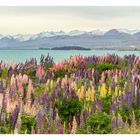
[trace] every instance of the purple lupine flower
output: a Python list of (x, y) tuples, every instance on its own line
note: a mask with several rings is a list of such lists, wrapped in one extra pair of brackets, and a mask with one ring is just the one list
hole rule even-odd
[(0, 83), (0, 93), (3, 93), (3, 84), (1, 80)]
[(123, 100), (123, 96), (121, 96), (119, 97), (119, 101), (118, 105), (120, 110), (123, 110), (124, 104)]
[(113, 116), (111, 120), (111, 126), (112, 130), (115, 130), (117, 127), (117, 119), (115, 115), (114, 114), (113, 112)]
[(83, 118), (85, 123), (88, 116), (89, 117), (90, 114), (86, 108), (83, 113)]
[(35, 98), (34, 100), (34, 94), (32, 92), (31, 94), (31, 107), (34, 103)]
[(53, 110), (53, 120), (55, 120), (58, 112), (55, 107)]
[(98, 113), (101, 113), (102, 111), (102, 101), (98, 99), (97, 102), (97, 109)]
[(134, 97), (135, 93), (135, 85), (132, 81), (131, 84), (131, 89), (132, 97)]
[(58, 127), (57, 130), (57, 134), (63, 134), (64, 132), (63, 128), (62, 127)]
[(36, 134), (35, 129), (32, 128), (31, 134)]
[(21, 121), (20, 112), (17, 120), (17, 127), (18, 133), (21, 128), (22, 122)]
[(37, 98), (36, 102), (37, 102), (39, 105), (41, 101), (41, 97), (39, 92)]
[(13, 129), (14, 129), (17, 121), (19, 112), (19, 107), (18, 109), (17, 105), (13, 112), (10, 116), (10, 128)]
[(123, 100), (126, 101), (128, 100), (128, 93), (126, 91), (125, 94), (123, 96)]
[(132, 108), (132, 100), (133, 102), (132, 95), (130, 94), (128, 94), (128, 110), (130, 111)]
[(76, 114), (76, 121), (79, 127), (80, 125), (80, 117), (81, 113), (80, 112)]
[(117, 123), (117, 128), (121, 129), (121, 127), (122, 129), (124, 124), (122, 118), (119, 114), (118, 116)]
[(84, 126), (84, 118), (82, 113), (80, 116), (80, 127), (83, 128)]
[(46, 105), (47, 111), (50, 111), (51, 103), (51, 101), (49, 97), (47, 99)]
[(112, 114), (115, 110), (115, 105), (116, 104), (112, 103), (110, 105), (110, 113)]
[(14, 88), (12, 84), (9, 91), (9, 95), (11, 99), (12, 98), (14, 93)]
[(55, 119), (55, 123), (57, 127), (62, 125), (60, 119), (58, 117)]
[(51, 125), (50, 124), (48, 125), (47, 134), (51, 134)]
[(47, 94), (46, 94), (42, 96), (42, 100), (41, 104), (43, 105), (43, 108), (46, 108), (46, 104), (48, 100), (47, 99), (48, 95), (47, 97)]
[(93, 114), (94, 113), (96, 108), (95, 107), (95, 103), (93, 101), (91, 108), (91, 114)]
[(38, 129), (41, 129), (43, 127), (44, 121), (44, 112), (42, 107), (39, 112), (37, 114), (36, 118), (37, 122), (36, 120), (37, 124), (36, 125)]
[(140, 98), (139, 100), (140, 96), (140, 95), (139, 91), (137, 91), (136, 96), (136, 106), (139, 106)]

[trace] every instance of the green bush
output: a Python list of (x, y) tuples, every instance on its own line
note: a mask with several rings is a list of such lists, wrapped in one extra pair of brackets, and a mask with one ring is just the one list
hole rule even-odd
[(2, 71), (1, 76), (2, 79), (6, 79), (8, 75), (8, 71), (5, 67)]
[(56, 79), (60, 77), (64, 77), (65, 76), (65, 72), (64, 69), (61, 69), (57, 71), (54, 73), (54, 78), (56, 78)]
[(115, 112), (115, 116), (117, 116), (119, 112), (120, 116), (121, 115), (123, 122), (128, 122), (129, 125), (131, 125), (132, 117), (132, 111), (129, 111), (127, 106), (125, 106), (123, 110), (121, 110), (117, 109)]
[(58, 110), (58, 114), (63, 124), (65, 121), (66, 126), (70, 123), (72, 123), (73, 118), (76, 114), (81, 112), (82, 108), (81, 103), (77, 98), (71, 98), (67, 99), (64, 99), (62, 100), (62, 104), (57, 106)]
[(9, 124), (9, 120), (7, 118), (4, 124), (3, 122), (0, 127), (0, 134), (11, 134), (11, 130)]
[(109, 115), (110, 110), (110, 106), (112, 98), (112, 95), (107, 95), (106, 97), (102, 99), (102, 105), (103, 109), (102, 107), (103, 110), (101, 111), (108, 113)]
[(91, 129), (91, 133), (96, 134), (106, 134), (111, 133), (111, 117), (104, 112), (102, 113), (96, 113), (91, 116), (87, 119), (87, 127), (90, 127)]
[(94, 65), (90, 63), (88, 65), (87, 63), (87, 68), (90, 69), (94, 68)]
[(26, 114), (25, 114), (21, 116), (22, 126), (21, 124), (20, 134), (25, 134), (25, 131), (27, 134), (31, 134), (32, 128), (35, 128), (36, 124), (36, 120), (35, 117), (30, 116)]
[(32, 78), (33, 83), (34, 82), (36, 77), (35, 78), (36, 72), (35, 70), (28, 70), (27, 72), (27, 76), (28, 75), (31, 80)]
[(96, 67), (97, 70), (102, 72), (103, 71), (110, 70), (114, 69), (114, 68), (113, 64), (109, 63), (105, 63), (107, 64), (98, 64)]

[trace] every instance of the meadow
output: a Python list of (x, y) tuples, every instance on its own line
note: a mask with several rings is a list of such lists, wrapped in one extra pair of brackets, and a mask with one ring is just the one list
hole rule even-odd
[(54, 64), (53, 58), (50, 56), (41, 56), (39, 64), (36, 59), (32, 59), (23, 63), (5, 63), (1, 61), (0, 66), (0, 133), (3, 134), (135, 134), (140, 133), (140, 57), (133, 55), (127, 55), (123, 57), (113, 54), (115, 55), (94, 56), (73, 56), (66, 60)]

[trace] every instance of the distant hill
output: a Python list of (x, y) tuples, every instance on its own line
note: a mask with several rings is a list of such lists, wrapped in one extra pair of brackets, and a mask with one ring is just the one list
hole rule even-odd
[(86, 48), (78, 46), (66, 46), (62, 47), (55, 47), (50, 50), (92, 50), (90, 48)]
[[(64, 31), (56, 32), (43, 32), (38, 34), (32, 35), (29, 34), (25, 35), (20, 34), (11, 36), (11, 35), (8, 36), (0, 35), (0, 49), (49, 49), (62, 47), (67, 46), (78, 46), (86, 48), (97, 49), (117, 49), (126, 50), (131, 49), (140, 50), (140, 31), (138, 30), (117, 29), (116, 29), (112, 29), (110, 30), (105, 32), (98, 30), (88, 31), (82, 31), (76, 30), (68, 32), (62, 32)], [(64, 49), (68, 49), (66, 48), (61, 48)]]

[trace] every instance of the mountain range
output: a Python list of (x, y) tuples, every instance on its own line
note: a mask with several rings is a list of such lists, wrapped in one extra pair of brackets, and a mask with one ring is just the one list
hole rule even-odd
[(138, 30), (117, 29), (116, 29), (112, 29), (108, 31), (92, 30), (94, 31), (83, 31), (75, 30), (68, 32), (58, 31), (60, 32), (52, 32), (54, 31), (48, 32), (43, 32), (36, 34), (32, 35), (30, 34), (22, 35), (22, 34), (3, 36), (5, 35), (0, 35), (0, 49), (41, 49), (39, 48), (50, 49), (56, 47), (73, 46), (77, 46), (94, 49), (120, 49), (124, 50), (131, 49), (136, 49), (140, 50), (140, 31)]

